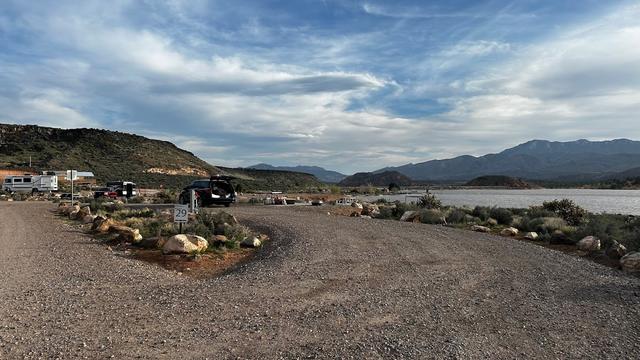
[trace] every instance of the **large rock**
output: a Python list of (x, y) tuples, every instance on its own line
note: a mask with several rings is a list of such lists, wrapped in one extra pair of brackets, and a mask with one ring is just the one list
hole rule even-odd
[(363, 205), (362, 204), (357, 202), (354, 202), (350, 205), (353, 207), (361, 210), (363, 209)]
[(94, 221), (92, 226), (92, 230), (99, 233), (104, 233), (108, 232), (110, 227), (116, 224), (114, 220), (110, 218), (106, 218), (99, 216), (94, 219)]
[(500, 234), (504, 236), (514, 236), (518, 235), (519, 231), (519, 230), (513, 227), (509, 227), (502, 230)]
[(89, 206), (84, 206), (86, 207), (82, 207), (79, 211), (78, 216), (79, 219), (84, 219), (84, 217), (88, 215), (93, 215)]
[(627, 252), (627, 250), (625, 246), (621, 244), (614, 240), (611, 244), (607, 249), (606, 251), (606, 255), (615, 260), (622, 258)]
[(88, 214), (90, 215), (85, 215), (82, 219), (82, 221), (84, 224), (88, 224), (93, 223), (96, 216), (92, 215)]
[(418, 212), (416, 211), (408, 211), (404, 212), (400, 219), (400, 221), (413, 222), (419, 221), (419, 219), (420, 217)]
[(601, 240), (593, 236), (588, 236), (578, 241), (577, 246), (579, 250), (592, 252), (595, 251), (599, 251), (601, 247)]
[(165, 243), (162, 250), (163, 254), (188, 254), (202, 252), (208, 248), (208, 244), (207, 240), (201, 237), (196, 235), (178, 234), (168, 239)]
[(539, 235), (535, 232), (527, 232), (524, 237), (525, 239), (535, 241), (539, 239)]
[(471, 228), (472, 231), (486, 233), (490, 233), (491, 231), (491, 229), (487, 227), (478, 225), (473, 225)]
[(244, 247), (255, 248), (260, 247), (262, 243), (261, 242), (259, 238), (255, 237), (247, 237), (241, 242), (241, 246)]
[(487, 224), (490, 226), (496, 226), (498, 225), (498, 221), (496, 219), (490, 218), (487, 220)]
[(115, 224), (110, 226), (108, 232), (113, 233), (118, 233), (118, 240), (124, 242), (128, 242), (134, 244), (140, 243), (143, 239), (138, 229), (135, 229), (122, 225)]
[(80, 211), (80, 206), (78, 205), (75, 205), (71, 206), (67, 206), (62, 208), (64, 209), (62, 213), (68, 216), (69, 216), (70, 219), (76, 219), (77, 217), (77, 215)]
[(633, 252), (628, 254), (621, 258), (620, 263), (623, 271), (632, 273), (636, 273), (640, 272), (640, 252)]
[(380, 213), (379, 208), (377, 205), (373, 204), (365, 203), (362, 210), (361, 215), (366, 216), (377, 217)]

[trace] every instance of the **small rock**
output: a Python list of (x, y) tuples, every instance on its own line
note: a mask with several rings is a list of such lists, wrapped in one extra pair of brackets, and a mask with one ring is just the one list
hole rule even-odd
[(536, 232), (527, 232), (524, 237), (525, 239), (534, 241), (538, 240), (539, 236)]
[(261, 246), (261, 240), (256, 237), (247, 237), (241, 242), (241, 246), (244, 247), (256, 248)]
[(504, 236), (514, 236), (518, 235), (519, 231), (519, 230), (513, 227), (509, 227), (502, 230), (500, 234)]
[(473, 225), (471, 228), (472, 231), (486, 233), (490, 233), (491, 231), (491, 229), (487, 227), (478, 225)]
[(400, 221), (411, 222), (415, 221), (416, 217), (417, 218), (419, 219), (419, 213), (416, 211), (407, 211), (405, 212), (404, 212), (400, 219)]
[(498, 221), (496, 219), (490, 218), (487, 220), (487, 224), (490, 226), (496, 226), (498, 225)]
[(620, 263), (623, 271), (632, 273), (636, 273), (640, 272), (640, 252), (633, 252), (628, 254), (621, 258)]
[(619, 259), (623, 257), (626, 254), (627, 250), (625, 246), (621, 244), (614, 240), (611, 245), (607, 248), (606, 252), (607, 256), (608, 256), (613, 259)]
[(593, 236), (587, 236), (579, 241), (577, 244), (578, 249), (584, 251), (592, 252), (593, 251), (599, 251), (601, 246), (601, 240)]

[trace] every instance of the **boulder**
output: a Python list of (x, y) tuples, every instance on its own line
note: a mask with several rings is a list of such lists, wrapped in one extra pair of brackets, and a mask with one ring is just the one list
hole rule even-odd
[(615, 260), (622, 258), (626, 253), (627, 251), (626, 247), (623, 245), (614, 240), (611, 244), (607, 249), (606, 251), (606, 255)]
[(578, 249), (584, 251), (592, 252), (593, 251), (599, 251), (601, 246), (601, 240), (593, 236), (587, 236), (579, 241), (577, 244)]
[(93, 223), (96, 216), (92, 215), (88, 214), (90, 215), (85, 215), (82, 219), (82, 221), (84, 224), (88, 224)]
[(414, 222), (417, 220), (419, 221), (419, 213), (416, 211), (408, 211), (404, 212), (399, 221)]
[(363, 209), (363, 205), (362, 204), (357, 202), (354, 202), (350, 205), (353, 207), (361, 210)]
[(366, 216), (377, 217), (380, 213), (379, 208), (377, 205), (373, 204), (365, 203), (362, 210), (361, 215)]
[(108, 232), (110, 227), (115, 224), (114, 220), (110, 218), (106, 218), (99, 216), (94, 220), (92, 227), (92, 230), (99, 233), (104, 233)]
[(487, 221), (487, 225), (492, 226), (496, 226), (498, 225), (498, 221), (496, 219), (490, 218)]
[(539, 239), (539, 235), (535, 232), (527, 232), (524, 237), (525, 239), (535, 241)]
[(478, 225), (473, 225), (471, 228), (472, 231), (486, 233), (490, 233), (491, 231), (491, 229), (487, 227)]
[(504, 236), (514, 236), (518, 235), (519, 231), (519, 230), (513, 227), (509, 227), (502, 230), (500, 234)]
[(196, 235), (178, 234), (168, 239), (164, 244), (162, 250), (163, 254), (189, 254), (193, 253), (202, 252), (208, 248), (208, 244), (207, 240), (201, 237)]
[(92, 215), (91, 210), (89, 206), (84, 206), (86, 207), (82, 207), (79, 211), (78, 216), (79, 219), (84, 219), (84, 217), (88, 215)]
[(257, 237), (247, 237), (242, 241), (240, 245), (243, 247), (255, 248), (260, 247), (262, 243), (261, 242)]
[(119, 235), (117, 239), (123, 242), (128, 242), (134, 244), (140, 243), (144, 239), (140, 234), (138, 229), (134, 229), (123, 225), (119, 225), (115, 224), (110, 226), (108, 230), (109, 233), (116, 233)]
[(215, 235), (213, 239), (213, 241), (214, 245), (218, 246), (222, 246), (226, 244), (228, 242), (228, 238), (226, 236), (222, 235)]
[(75, 210), (71, 212), (70, 212), (68, 216), (69, 216), (69, 219), (74, 220), (81, 220), (82, 218), (82, 217), (79, 210)]
[(640, 272), (640, 252), (633, 252), (623, 256), (620, 260), (620, 264), (623, 271), (632, 273), (636, 273)]

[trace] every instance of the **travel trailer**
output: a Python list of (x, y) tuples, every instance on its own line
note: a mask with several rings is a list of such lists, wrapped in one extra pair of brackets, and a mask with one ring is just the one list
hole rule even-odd
[(58, 190), (58, 178), (54, 175), (31, 175), (14, 175), (6, 176), (2, 185), (2, 190), (9, 192), (50, 192)]

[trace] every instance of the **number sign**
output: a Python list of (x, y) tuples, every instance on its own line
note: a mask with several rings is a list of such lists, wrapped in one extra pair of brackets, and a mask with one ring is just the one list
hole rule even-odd
[(177, 223), (187, 223), (188, 221), (188, 216), (189, 212), (188, 209), (188, 205), (175, 205), (174, 208), (174, 222)]

